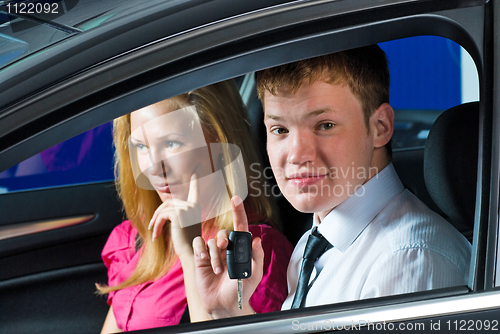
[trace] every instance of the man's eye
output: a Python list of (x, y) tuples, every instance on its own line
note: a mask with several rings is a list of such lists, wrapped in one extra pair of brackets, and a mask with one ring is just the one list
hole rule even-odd
[(319, 127), (320, 130), (328, 130), (333, 128), (334, 126), (334, 124), (330, 122), (326, 122), (319, 125)]
[(283, 128), (275, 128), (270, 131), (274, 134), (279, 135), (283, 134), (288, 133), (287, 129)]

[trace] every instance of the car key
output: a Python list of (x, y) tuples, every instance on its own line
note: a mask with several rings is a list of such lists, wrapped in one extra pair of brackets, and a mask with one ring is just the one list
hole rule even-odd
[(226, 257), (228, 273), (231, 279), (238, 279), (238, 309), (241, 310), (242, 306), (243, 284), (242, 279), (250, 278), (251, 274), (252, 244), (252, 236), (250, 232), (231, 231), (229, 235), (229, 241), (226, 253)]

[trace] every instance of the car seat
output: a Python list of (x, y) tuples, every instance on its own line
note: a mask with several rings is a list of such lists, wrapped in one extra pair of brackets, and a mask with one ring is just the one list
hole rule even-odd
[(424, 156), (424, 170), (425, 184), (433, 200), (446, 216), (449, 221), (463, 234), (471, 240), (474, 223), (476, 196), (478, 161), (479, 117), (479, 101), (456, 106), (445, 111), (437, 118), (430, 131), (425, 145)]

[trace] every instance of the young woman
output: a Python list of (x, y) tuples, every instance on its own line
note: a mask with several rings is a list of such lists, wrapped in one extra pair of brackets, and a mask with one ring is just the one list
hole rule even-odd
[(246, 119), (246, 112), (234, 81), (227, 81), (205, 87), (162, 101), (114, 120), (114, 140), (116, 151), (117, 188), (128, 218), (113, 230), (102, 252), (103, 260), (108, 269), (108, 286), (98, 286), (99, 293), (108, 295), (109, 311), (103, 327), (102, 333), (143, 329), (178, 324), (188, 308), (191, 321), (209, 320), (201, 305), (195, 284), (192, 239), (200, 234), (206, 240), (214, 237), (219, 230), (233, 228), (231, 197), (237, 195), (244, 199), (243, 203), (250, 225), (249, 229), (254, 237), (259, 237), (264, 253), (264, 271), (262, 280), (250, 299), (250, 307), (257, 313), (279, 310), (287, 295), (286, 270), (293, 247), (277, 229), (275, 211), (272, 202), (265, 196), (258, 157), (253, 145)]

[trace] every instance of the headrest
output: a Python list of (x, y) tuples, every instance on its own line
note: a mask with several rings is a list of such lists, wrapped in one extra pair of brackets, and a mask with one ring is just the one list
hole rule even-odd
[(424, 159), (424, 174), (426, 186), (433, 200), (444, 213), (451, 219), (451, 223), (461, 232), (469, 231), (473, 228), (476, 197), (476, 191), (478, 160), (479, 114), (479, 101), (456, 106), (447, 110), (440, 115), (432, 126), (425, 144)]

